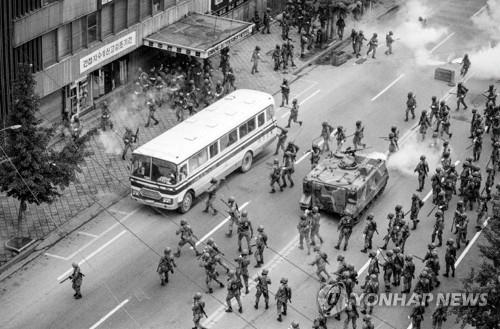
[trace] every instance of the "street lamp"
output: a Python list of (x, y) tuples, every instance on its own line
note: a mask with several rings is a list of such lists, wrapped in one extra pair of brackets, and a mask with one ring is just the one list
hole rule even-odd
[(7, 130), (17, 130), (21, 128), (23, 126), (19, 125), (13, 125), (8, 127), (7, 127), (0, 130), (0, 132)]

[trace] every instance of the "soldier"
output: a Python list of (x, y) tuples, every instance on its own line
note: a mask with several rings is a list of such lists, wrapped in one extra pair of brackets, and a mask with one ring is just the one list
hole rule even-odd
[(343, 239), (344, 241), (344, 247), (343, 249), (345, 252), (348, 244), (348, 241), (352, 232), (352, 228), (354, 224), (354, 222), (353, 218), (349, 215), (344, 215), (341, 219), (339, 224), (338, 231), (341, 231), (340, 232), (337, 244), (334, 249), (340, 249), (340, 245), (342, 241)]
[(433, 230), (431, 237), (431, 241), (433, 244), (437, 235), (437, 237), (439, 242), (437, 246), (439, 247), (442, 246), (442, 237), (444, 228), (444, 224), (443, 211), (441, 210), (437, 210), (435, 214), (436, 221), (435, 222)]
[(388, 134), (389, 146), (389, 153), (393, 153), (399, 150), (398, 140), (398, 136), (394, 133), (392, 132)]
[(352, 29), (350, 37), (351, 38), (351, 42), (353, 50), (353, 54), (356, 54), (356, 42), (358, 33), (354, 30), (356, 29)]
[(153, 100), (151, 99), (147, 101), (146, 104), (148, 107), (149, 112), (147, 121), (145, 125), (145, 127), (149, 127), (150, 121), (152, 120), (154, 121), (154, 125), (158, 125), (159, 123), (159, 122), (155, 117), (154, 115), (156, 110), (156, 107)]
[(431, 273), (430, 271), (432, 281), (434, 287), (439, 287), (440, 283), (440, 282), (438, 278), (440, 267), (438, 256), (438, 254), (436, 250), (432, 250), (432, 258), (428, 260), (425, 266), (431, 269)]
[(254, 307), (256, 309), (258, 309), (259, 300), (261, 295), (264, 296), (265, 304), (265, 309), (269, 309), (269, 294), (268, 290), (271, 283), (271, 281), (268, 277), (268, 270), (264, 269), (259, 276), (255, 279), (256, 285), (256, 299)]
[(413, 224), (412, 230), (415, 230), (419, 221), (418, 216), (420, 210), (424, 204), (424, 203), (419, 197), (416, 193), (412, 195), (412, 200), (410, 214), (410, 219), (413, 223)]
[(216, 259), (211, 257), (209, 253), (205, 252), (201, 255), (200, 260), (200, 266), (204, 268), (205, 269), (206, 279), (207, 293), (213, 293), (213, 289), (211, 288), (210, 283), (213, 281), (217, 282), (222, 289), (225, 285), (220, 281), (218, 279), (219, 273), (217, 272), (215, 267), (216, 263)]
[(238, 280), (243, 281), (245, 288), (245, 294), (249, 294), (249, 286), (248, 282), (249, 276), (248, 266), (250, 265), (250, 261), (248, 258), (248, 250), (244, 249), (243, 249), (239, 257), (234, 259), (237, 265), (235, 272), (235, 274), (238, 279)]
[(487, 198), (490, 199), (491, 199), (491, 193), (492, 187), (494, 184), (495, 177), (496, 173), (495, 168), (489, 167), (487, 168), (486, 169), (487, 173), (487, 177), (485, 183), (484, 189), (486, 192)]
[(68, 277), (71, 280), (72, 284), (72, 288), (75, 292), (73, 296), (74, 296), (75, 299), (79, 299), (82, 298), (81, 291), (81, 287), (84, 275), (81, 271), (80, 267), (77, 263), (73, 262), (72, 264), (73, 270), (72, 274)]
[(209, 238), (207, 241), (207, 245), (204, 251), (204, 252), (208, 252), (213, 262), (218, 264), (225, 269), (227, 274), (229, 272), (229, 268), (222, 261), (220, 256), (218, 255), (224, 255), (224, 254), (216, 244), (213, 238)]
[(456, 240), (455, 238), (457, 250), (458, 249), (460, 249), (461, 245), (461, 241), (462, 243), (463, 241), (466, 246), (469, 242), (469, 240), (467, 240), (467, 233), (468, 219), (466, 214), (462, 214), (464, 215), (459, 218), (456, 219), (458, 219), (455, 224), (456, 231), (455, 232)]
[(223, 97), (225, 93), (224, 92), (224, 88), (221, 81), (219, 81), (216, 83), (215, 92), (215, 100), (218, 100)]
[(270, 12), (271, 12), (270, 8), (267, 8), (265, 14), (264, 12), (263, 21), (263, 25), (262, 34), (266, 33), (269, 34), (270, 34), (270, 24), (272, 19), (271, 16)]
[(310, 243), (309, 239), (310, 231), (310, 224), (307, 219), (307, 216), (303, 214), (303, 215), (300, 216), (300, 220), (297, 226), (297, 227), (299, 234), (299, 249), (304, 249), (303, 244), (304, 238), (306, 244), (307, 250), (307, 254), (310, 255)]
[(420, 126), (419, 131), (422, 136), (422, 140), (424, 140), (426, 135), (427, 130), (431, 125), (431, 121), (430, 121), (428, 116), (427, 115), (427, 111), (425, 110), (424, 109), (421, 113), (421, 117), (420, 117), (418, 125)]
[(473, 160), (474, 162), (479, 161), (481, 152), (482, 150), (482, 137), (480, 136), (475, 136), (473, 140)]
[(410, 293), (412, 280), (414, 278), (415, 268), (411, 255), (406, 255), (404, 264), (402, 272), (403, 280), (403, 288), (402, 293)]
[(471, 212), (473, 210), (473, 206), (475, 199), (475, 186), (474, 182), (471, 177), (469, 180), (468, 178), (467, 184), (464, 189), (463, 196), (463, 200), (465, 207), (466, 209), (468, 204)]
[(323, 138), (322, 153), (326, 152), (330, 152), (330, 147), (329, 142), (334, 128), (325, 121), (325, 122), (322, 123), (322, 127), (321, 136)]
[(181, 252), (180, 248), (186, 244), (186, 243), (190, 245), (192, 247), (196, 254), (196, 256), (200, 256), (202, 254), (196, 249), (196, 245), (194, 239), (195, 237), (193, 232), (191, 228), (183, 218), (180, 222), (180, 228), (176, 231), (176, 235), (181, 235), (180, 240), (178, 244), (177, 250), (174, 254), (175, 257), (180, 257)]
[(228, 231), (226, 232), (226, 236), (231, 237), (232, 235), (233, 229), (233, 225), (238, 225), (239, 220), (240, 216), (240, 213), (238, 205), (235, 200), (235, 199), (234, 195), (228, 198), (227, 204), (225, 205), (229, 207), (228, 212), (230, 216), (228, 228)]
[(478, 213), (476, 221), (476, 225), (475, 227), (478, 232), (482, 229), (484, 221), (483, 222), (484, 217), (488, 212), (488, 200), (492, 197), (485, 196), (481, 196), (479, 200), (478, 210), (477, 211)]
[[(361, 313), (366, 314), (372, 314), (373, 310), (374, 303), (376, 302), (375, 297), (379, 292), (379, 287), (378, 278), (377, 274), (371, 274), (367, 277), (367, 281), (363, 287), (364, 291), (364, 295), (362, 301), (362, 308)], [(378, 270), (378, 263), (377, 268)]]
[[(288, 58), (290, 60), (291, 64), (292, 67), (296, 67), (296, 66), (293, 60), (293, 56), (294, 52), (293, 53), (294, 45), (290, 43), (290, 39), (288, 39), (285, 45), (286, 45), (285, 49), (286, 51), (286, 62), (288, 62)], [(300, 32), (299, 33), (300, 35)]]
[(193, 305), (192, 307), (194, 327), (193, 329), (206, 329), (206, 327), (202, 326), (200, 322), (203, 316), (207, 316), (206, 315), (204, 308), (205, 306), (205, 302), (201, 300), (202, 296), (201, 292), (196, 292), (193, 298)]
[(294, 161), (296, 154), (296, 152), (294, 152), (287, 150), (284, 155), (283, 160), (283, 166), (281, 169), (281, 174), (282, 184), (280, 185), (280, 189), (282, 189), (287, 186), (287, 177), (290, 184), (290, 188), (294, 186), (294, 183), (292, 179), (292, 175), (294, 171)]
[(405, 111), (406, 116), (405, 121), (408, 121), (408, 115), (411, 111), (412, 117), (412, 119), (415, 119), (415, 110), (417, 105), (416, 101), (416, 97), (414, 96), (413, 92), (409, 92), (408, 95), (406, 103), (406, 113)]
[(362, 143), (362, 140), (364, 136), (364, 126), (362, 126), (362, 122), (359, 120), (356, 122), (356, 126), (354, 135), (353, 140), (353, 144), (355, 149), (358, 149), (358, 146), (365, 148), (366, 146), (366, 144)]
[(260, 47), (256, 45), (255, 49), (252, 54), (251, 58), (251, 62), (253, 63), (251, 71), (251, 74), (258, 73), (258, 64), (261, 58), (260, 51)]
[(341, 151), (342, 146), (346, 139), (344, 130), (342, 126), (338, 126), (337, 129), (334, 134), (336, 137), (337, 146), (336, 151), (337, 153)]
[(241, 301), (240, 297), (241, 293), (242, 284), (237, 275), (236, 277), (236, 272), (232, 270), (229, 274), (228, 282), (227, 287), (227, 291), (226, 302), (228, 307), (225, 312), (232, 312), (231, 299), (235, 298), (237, 302), (239, 307), (238, 312), (241, 313), (243, 312)]
[(480, 115), (481, 114), (477, 113), (477, 109), (472, 109), (472, 117), (470, 123), (471, 123), (470, 128), (470, 134), (469, 138), (473, 138), (474, 136), (474, 132), (477, 120)]
[[(272, 54), (272, 58), (274, 62), (274, 71), (278, 71), (280, 69), (281, 63), (281, 50), (279, 45), (277, 44)], [(283, 96), (283, 87), (282, 89), (282, 98)]]
[(424, 320), (422, 308), (420, 306), (416, 306), (418, 307), (415, 307), (409, 317), (411, 317), (410, 318), (412, 322), (411, 324), (413, 329), (421, 329), (421, 322)]
[(343, 37), (345, 26), (346, 25), (344, 20), (342, 16), (340, 14), (336, 22), (337, 29), (337, 33), (340, 40), (344, 39), (343, 38)]
[(366, 56), (369, 56), (370, 52), (372, 52), (372, 58), (375, 59), (376, 51), (376, 50), (378, 46), (378, 38), (377, 33), (374, 33), (372, 37), (369, 41), (368, 44), (369, 48), (366, 54)]
[(373, 329), (375, 328), (373, 323), (371, 321), (371, 316), (367, 315), (363, 317), (363, 322), (362, 329)]
[(357, 34), (355, 41), (355, 50), (356, 58), (358, 58), (362, 55), (360, 54), (363, 43), (363, 41), (365, 41), (367, 40), (363, 34), (363, 31), (360, 30)]
[(393, 257), (394, 262), (393, 279), (392, 285), (396, 287), (400, 285), (402, 271), (404, 266), (405, 260), (404, 256), (399, 247), (395, 247), (393, 250), (394, 258)]
[(450, 121), (449, 112), (443, 112), (440, 119), (441, 127), (440, 134), (441, 138), (445, 132), (447, 134), (449, 138), (451, 138), (453, 134), (450, 131), (451, 122)]
[(491, 104), (494, 108), (496, 106), (496, 102), (497, 94), (493, 84), (491, 84), (486, 92), (488, 94), (486, 95), (485, 95), (487, 99), (487, 104)]
[(311, 245), (315, 246), (315, 237), (318, 237), (319, 240), (322, 245), (323, 241), (323, 240), (319, 233), (320, 225), (320, 220), (321, 216), (319, 212), (319, 208), (316, 206), (314, 206), (311, 213), (307, 213), (310, 219), (310, 237)]
[(387, 250), (385, 261), (382, 265), (384, 272), (384, 283), (386, 292), (390, 292), (391, 286), (390, 288), (391, 282), (391, 278), (394, 272), (394, 262), (393, 253), (390, 249), (388, 252)]
[(241, 211), (241, 218), (238, 225), (238, 251), (241, 252), (242, 250), (241, 245), (241, 241), (244, 237), (245, 238), (247, 243), (247, 247), (250, 255), (252, 254), (252, 250), (251, 248), (250, 241), (253, 236), (253, 228), (251, 223), (248, 218), (248, 214), (246, 210)]
[(447, 172), (451, 166), (451, 162), (450, 153), (448, 152), (443, 152), (441, 161), (441, 165), (445, 172)]
[(373, 220), (374, 216), (371, 212), (366, 218), (368, 222), (367, 223), (363, 231), (364, 239), (364, 247), (361, 251), (361, 252), (366, 253), (368, 249), (372, 249), (372, 242), (373, 236), (376, 231), (378, 235), (377, 225), (375, 221)]
[(436, 125), (435, 132), (438, 132), (440, 128), (441, 122), (443, 118), (443, 117), (447, 116), (450, 110), (449, 106), (447, 105), (446, 104), (444, 100), (441, 100), (439, 104), (438, 116)]
[(467, 73), (470, 67), (471, 63), (469, 59), (468, 54), (465, 54), (462, 60), (462, 65), (460, 74), (462, 75), (460, 76), (465, 76)]
[(348, 327), (349, 322), (352, 322), (352, 329), (356, 329), (356, 322), (359, 317), (359, 314), (357, 310), (356, 301), (356, 297), (355, 293), (351, 293), (348, 299), (347, 304), (345, 310), (347, 317), (344, 322), (344, 329), (347, 329)]
[(464, 101), (466, 95), (468, 91), (468, 89), (464, 86), (462, 82), (459, 82), (457, 86), (457, 90), (456, 94), (457, 98), (457, 106), (456, 110), (458, 111), (460, 107), (461, 103), (464, 107), (464, 110), (466, 110), (468, 106), (466, 104)]
[(439, 119), (439, 104), (436, 96), (432, 96), (431, 100), (431, 104), (430, 107), (431, 111), (429, 119), (431, 120), (428, 120), (432, 123), (433, 118)]
[(168, 272), (174, 273), (174, 272), (173, 268), (177, 266), (176, 265), (171, 253), (171, 249), (172, 248), (168, 247), (164, 249), (164, 256), (161, 257), (157, 270), (160, 276), (162, 286), (169, 282), (169, 277)]
[(132, 144), (136, 142), (137, 136), (133, 134), (131, 129), (127, 127), (125, 127), (125, 133), (123, 137), (124, 147), (124, 149), (122, 153), (122, 160), (125, 160), (125, 158), (129, 149), (132, 150)]
[(391, 32), (390, 30), (388, 34), (386, 34), (386, 42), (387, 50), (385, 52), (386, 55), (392, 55), (392, 45), (394, 41), (393, 34), (392, 30)]
[(326, 270), (326, 265), (328, 262), (326, 253), (320, 251), (320, 247), (316, 246), (315, 245), (314, 250), (317, 253), (313, 262), (312, 262), (308, 264), (312, 266), (316, 265), (316, 274), (321, 282), (326, 282), (326, 278), (322, 275), (325, 274), (328, 280), (330, 279), (330, 275), (329, 274)]
[(418, 172), (418, 178), (419, 186), (417, 190), (418, 192), (422, 192), (424, 188), (425, 180), (426, 176), (428, 175), (429, 169), (428, 162), (427, 164), (426, 158), (423, 154), (421, 157), (420, 155), (420, 161), (417, 165), (413, 172)]
[(228, 84), (228, 85), (225, 89), (229, 94), (230, 89), (235, 90), (236, 90), (235, 81), (235, 76), (232, 68), (230, 67), (229, 66), (226, 76), (226, 84)]
[(296, 98), (294, 98), (292, 104), (292, 109), (291, 107), (290, 114), (288, 119), (288, 123), (286, 127), (286, 128), (290, 128), (291, 122), (298, 123), (301, 127), (303, 122), (298, 120), (298, 116), (299, 106)]
[(387, 217), (388, 221), (389, 221), (387, 230), (387, 234), (385, 235), (383, 239), (385, 242), (383, 246), (381, 248), (382, 250), (386, 250), (391, 236), (392, 235), (393, 227), (397, 225), (395, 225), (393, 224), (394, 216), (396, 216), (392, 213), (389, 213)]
[(279, 187), (281, 192), (283, 191), (283, 188), (280, 183), (281, 175), (281, 171), (282, 171), (279, 165), (279, 160), (274, 158), (273, 163), (272, 172), (270, 176), (270, 181), (271, 189), (270, 193), (275, 193), (276, 191), (273, 185), (277, 183)]
[(101, 109), (102, 113), (101, 114), (101, 128), (104, 132), (105, 131), (107, 126), (109, 125), (109, 126), (112, 131), (113, 127), (113, 124), (110, 118), (110, 114), (109, 107), (107, 101), (103, 101)]
[(218, 186), (218, 181), (214, 178), (213, 177), (210, 181), (210, 185), (207, 191), (208, 197), (207, 196), (206, 206), (203, 212), (208, 213), (210, 212), (208, 211), (212, 211), (212, 215), (214, 216), (218, 213), (217, 209), (214, 208), (213, 203), (216, 197), (216, 193)]
[(281, 107), (283, 107), (289, 103), (289, 99), (290, 87), (289, 87), (287, 79), (283, 79), (283, 82), (281, 86), (281, 90), (282, 100)]
[(267, 243), (268, 238), (266, 233), (264, 231), (264, 227), (260, 224), (257, 230), (258, 231), (255, 242), (256, 250), (255, 254), (256, 264), (257, 265), (253, 266), (257, 268), (264, 264), (263, 254), (264, 250), (264, 248), (268, 248)]
[(75, 141), (79, 138), (82, 131), (82, 126), (78, 113), (76, 113), (72, 115), (70, 120), (71, 134), (73, 141)]
[(450, 238), (446, 243), (445, 261), (446, 267), (446, 272), (442, 275), (448, 278), (450, 269), (451, 269), (452, 274), (451, 272), (452, 277), (455, 277), (455, 266), (454, 266), (456, 259), (456, 248), (453, 239)]
[(277, 302), (277, 315), (278, 313), (277, 321), (282, 322), (282, 315), (287, 315), (287, 303), (289, 302), (291, 303), (292, 292), (290, 287), (288, 287), (287, 282), (288, 284), (288, 279), (283, 277), (280, 281), (280, 285), (275, 295), (275, 298)]
[(432, 315), (432, 323), (433, 329), (441, 329), (442, 327), (443, 321), (444, 323), (447, 319), (447, 306), (440, 302), (439, 301)]
[(321, 158), (321, 150), (318, 145), (313, 145), (312, 147), (310, 160), (311, 164), (311, 169), (315, 169), (318, 164)]

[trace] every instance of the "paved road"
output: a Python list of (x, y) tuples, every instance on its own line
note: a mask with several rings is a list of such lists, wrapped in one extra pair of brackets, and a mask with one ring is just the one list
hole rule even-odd
[[(213, 232), (213, 228), (226, 218), (222, 215), (213, 217), (202, 213), (203, 202), (199, 202), (188, 214), (182, 216), (175, 213), (158, 211), (125, 199), (49, 250), (47, 255), (32, 262), (21, 272), (2, 282), (0, 294), (0, 328), (94, 328), (100, 325), (105, 328), (191, 328), (190, 302), (194, 291), (204, 291), (204, 274), (190, 249), (185, 248), (169, 286), (161, 287), (155, 271), (159, 255), (166, 245), (175, 246), (178, 240), (174, 233), (181, 218), (186, 219), (200, 238), (210, 233), (225, 253), (225, 261), (231, 264), (236, 256), (236, 240), (224, 237), (225, 226)], [(410, 130), (417, 122), (403, 123), (404, 101), (409, 90), (417, 94), (420, 110), (427, 106), (432, 95), (447, 97), (450, 87), (432, 79), (434, 67), (419, 67), (412, 65), (412, 50), (399, 46), (392, 60), (385, 57), (379, 48), (379, 59), (356, 65), (353, 60), (338, 68), (328, 66), (314, 67), (292, 85), (292, 93), (302, 102), (300, 116), (306, 121), (303, 128), (293, 127), (290, 134), (304, 152), (308, 149), (313, 138), (319, 135), (321, 122), (328, 121), (333, 125), (342, 125), (352, 132), (356, 119), (362, 119), (366, 126), (365, 137), (372, 150), (384, 153), (388, 144), (378, 136), (386, 136), (391, 125), (399, 125), (404, 141), (402, 151), (390, 159), (391, 175), (388, 187), (372, 209), (381, 232), (385, 231), (385, 216), (399, 202), (408, 210), (411, 195), (416, 187), (416, 177), (410, 174), (421, 153), (427, 154), (432, 168), (436, 166), (436, 152), (428, 148), (429, 140), (418, 144)], [(296, 226), (299, 214), (298, 203), (301, 192), (301, 179), (309, 169), (308, 157), (299, 157), (294, 176), (297, 186), (282, 193), (269, 194), (268, 177), (273, 156), (271, 147), (257, 162), (249, 174), (232, 174), (219, 191), (220, 197), (235, 196), (240, 205), (246, 203), (254, 227), (263, 223), (270, 238), (270, 248), (265, 251), (266, 267), (270, 268), (273, 293), (281, 276), (287, 276), (294, 291), (294, 299), (286, 321), (297, 320), (307, 328), (317, 311), (314, 299), (319, 284), (313, 275), (314, 269), (306, 264), (312, 257), (297, 248)], [(271, 309), (256, 311), (252, 308), (254, 291), (243, 298), (244, 314), (226, 314), (223, 310), (226, 290), (216, 288), (214, 294), (205, 296), (209, 318), (204, 323), (211, 328), (286, 328), (288, 323), (279, 324), (275, 320), (275, 303), (271, 301)], [(446, 59), (451, 54), (460, 56), (456, 45), (471, 41), (460, 29), (461, 25), (450, 25), (448, 33), (456, 33), (427, 46), (435, 51), (439, 59)], [(463, 161), (469, 141), (463, 131), (467, 131), (469, 113), (453, 113), (453, 161)], [(407, 328), (409, 308), (378, 308), (375, 313), (376, 328)], [(58, 284), (58, 279), (64, 278), (72, 261), (81, 262), (84, 274), (83, 299), (74, 301), (69, 283)], [(333, 248), (337, 238), (337, 220), (324, 213), (320, 230), (326, 241), (323, 247), (331, 259), (330, 271), (335, 269), (334, 260), (339, 253)], [(434, 221), (432, 217), (423, 220), (407, 242), (407, 252), (422, 256)], [(362, 248), (362, 224), (355, 226), (348, 250), (342, 253), (358, 269), (362, 269), (368, 257), (358, 251)], [(484, 4), (480, 1), (468, 1), (469, 6), (450, 14), (450, 18), (469, 17)], [(471, 98), (483, 91), (488, 83), (467, 76)], [(455, 289), (459, 284), (459, 277), (442, 283), (445, 291)], [(275, 112), (281, 125), (285, 125), (287, 117), (286, 108)], [(477, 260), (467, 255), (459, 265), (465, 269)], [(427, 214), (433, 206), (427, 201), (420, 214)], [(429, 182), (421, 196), (426, 197), (431, 187)], [(448, 222), (445, 228), (445, 239), (450, 235)], [(380, 245), (382, 236), (376, 236), (374, 243)], [(484, 155), (489, 155), (490, 149), (486, 142)], [(469, 225), (469, 235), (473, 236), (473, 225)], [(451, 210), (455, 207), (456, 197), (451, 204)], [(472, 255), (478, 254), (472, 247)], [(444, 16), (445, 8), (439, 11)], [(467, 272), (459, 270), (461, 276)], [(256, 273), (252, 267), (251, 276)]]

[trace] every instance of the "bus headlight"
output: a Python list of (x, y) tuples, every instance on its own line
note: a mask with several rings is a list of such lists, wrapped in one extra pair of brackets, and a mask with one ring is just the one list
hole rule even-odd
[(163, 203), (170, 204), (174, 203), (173, 202), (173, 199), (171, 198), (162, 198)]
[(140, 192), (136, 190), (132, 190), (132, 196), (139, 197), (140, 196)]

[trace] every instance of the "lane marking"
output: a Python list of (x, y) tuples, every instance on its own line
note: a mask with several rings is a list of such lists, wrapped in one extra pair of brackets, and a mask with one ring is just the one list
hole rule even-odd
[[(223, 225), (232, 217), (228, 216), (222, 221), (206, 234), (199, 240), (196, 242), (195, 246), (199, 246), (202, 243), (215, 232), (223, 226)], [(248, 201), (241, 205), (241, 207), (239, 207), (240, 210), (243, 209), (250, 204), (251, 201)]]
[(126, 299), (118, 305), (92, 326), (88, 329), (94, 329), (98, 327), (112, 315), (129, 302), (129, 299)]
[(470, 17), (471, 18), (475, 17), (476, 16), (481, 13), (485, 8), (486, 10), (487, 5), (485, 5), (483, 6)]
[(299, 98), (299, 97), (310, 89), (316, 86), (317, 83), (318, 85), (318, 83), (314, 81), (309, 81), (312, 83), (304, 89), (299, 93), (295, 95), (295, 98)]
[(441, 46), (452, 37), (455, 33), (456, 32), (453, 32), (451, 33), (444, 38), (444, 39), (431, 49), (429, 53), (431, 54)]
[(67, 259), (66, 257), (60, 256), (54, 254), (48, 253), (46, 251), (45, 255), (48, 256), (58, 259), (60, 259), (66, 261)]
[(110, 209), (110, 211), (124, 215), (128, 215), (129, 213), (125, 211), (120, 210), (116, 210)]
[(403, 73), (392, 82), (385, 88), (375, 96), (371, 99), (372, 102), (376, 100), (379, 97), (393, 86), (401, 79), (406, 75)]
[[(360, 269), (358, 272), (358, 276), (360, 276), (368, 267), (369, 266), (370, 260), (368, 260)], [(376, 258), (377, 257), (380, 255), (380, 250), (377, 250)]]
[(98, 238), (99, 236), (97, 235), (82, 231), (78, 231), (77, 234), (88, 236), (94, 238)]
[(309, 151), (307, 152), (301, 157), (297, 160), (296, 160), (295, 164), (298, 164), (304, 160), (311, 152)]
[[(311, 98), (313, 97), (321, 91), (321, 90), (317, 89), (319, 90), (317, 90), (306, 98), (300, 102), (299, 101), (299, 105), (302, 105)], [(286, 118), (290, 114), (287, 112), (280, 117), (282, 118)], [(282, 107), (284, 110), (284, 108), (291, 109), (287, 107)]]
[[(479, 237), (482, 231), (482, 230), (476, 233), (472, 239), (471, 239), (462, 253), (456, 261), (454, 266), (456, 267), (454, 268), (458, 267), (458, 266), (470, 249)], [(490, 218), (491, 217), (488, 217), (483, 224), (483, 229), (486, 228), (487, 225)]]
[[(101, 246), (89, 255), (88, 256), (83, 258), (78, 264), (79, 265), (84, 264), (82, 263), (87, 262), (112, 243), (128, 231), (124, 230), (118, 234), (110, 240)], [(61, 281), (61, 280), (69, 275), (69, 274), (74, 270), (70, 269), (69, 270), (65, 272), (57, 278), (57, 281)]]

